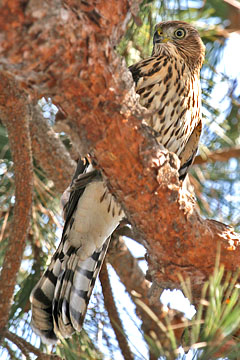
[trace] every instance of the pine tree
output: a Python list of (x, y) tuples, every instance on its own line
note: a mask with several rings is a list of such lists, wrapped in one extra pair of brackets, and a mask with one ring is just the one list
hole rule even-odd
[[(159, 247), (151, 229), (146, 229), (141, 221), (141, 200), (138, 209), (132, 192), (142, 200), (138, 189), (131, 189), (130, 176), (127, 172), (133, 166), (142, 166), (136, 157), (140, 140), (144, 137), (144, 130), (138, 128), (144, 115), (133, 95), (131, 77), (125, 67), (151, 54), (151, 40), (155, 23), (162, 20), (177, 19), (193, 23), (197, 27), (206, 46), (206, 60), (201, 74), (202, 80), (205, 127), (198, 156), (190, 173), (182, 204), (190, 217), (195, 195), (202, 216), (226, 223), (239, 230), (239, 126), (240, 122), (239, 103), (239, 79), (219, 70), (226, 47), (233, 31), (239, 30), (236, 5), (224, 1), (208, 0), (204, 3), (177, 1), (133, 1), (130, 6), (127, 0), (116, 0), (112, 2), (65, 2), (6, 2), (0, 5), (0, 24), (2, 44), (0, 50), (1, 71), (0, 76), (0, 216), (0, 289), (0, 319), (1, 357), (8, 359), (103, 359), (105, 354), (114, 359), (121, 353), (124, 359), (146, 359), (139, 349), (147, 348), (151, 359), (182, 359), (188, 351), (192, 359), (239, 358), (239, 329), (240, 315), (238, 274), (239, 254), (239, 236), (228, 227), (215, 221), (201, 220), (195, 212), (194, 218), (186, 220), (187, 224), (202, 222), (211, 235), (201, 244), (193, 244), (200, 260), (189, 270), (177, 265), (169, 272), (164, 267), (168, 263), (161, 263), (162, 272), (156, 259)], [(55, 347), (46, 347), (31, 331), (29, 294), (49, 261), (56, 247), (63, 223), (60, 206), (60, 196), (71, 180), (79, 153), (84, 154), (94, 147), (96, 160), (113, 190), (124, 205), (134, 227), (124, 222), (113, 235), (108, 257), (100, 277), (102, 290), (98, 286), (91, 303), (83, 331), (66, 341), (62, 341)], [(183, 313), (163, 306), (158, 299), (164, 288), (180, 288), (197, 310), (193, 319), (187, 320)], [(129, 333), (131, 312), (122, 308), (117, 295), (111, 288), (116, 280), (114, 269), (137, 313), (131, 327), (136, 327), (142, 336), (141, 347)], [(131, 238), (137, 245), (147, 247), (148, 270), (146, 277), (140, 265), (146, 259), (134, 257), (124, 240)], [(160, 199), (168, 205), (165, 192), (174, 197), (177, 193), (169, 189), (162, 173), (164, 188)], [(151, 169), (145, 177), (146, 185), (150, 190), (154, 185), (155, 170)], [(124, 139), (127, 135), (130, 148), (126, 157), (126, 142), (118, 144), (117, 122)], [(208, 246), (208, 259), (201, 255), (201, 247)], [(118, 156), (125, 159), (123, 172), (117, 160)], [(110, 148), (111, 131), (115, 132), (115, 144)], [(145, 158), (149, 160), (157, 154), (145, 151)], [(176, 171), (170, 167), (171, 179), (177, 179)], [(220, 238), (224, 246), (220, 249), (216, 243)], [(220, 97), (217, 105), (213, 99), (216, 95)], [(123, 107), (119, 112), (119, 104), (125, 102)], [(132, 163), (126, 159), (132, 154)], [(162, 241), (167, 237), (163, 230)], [(126, 19), (130, 19), (125, 27)]]

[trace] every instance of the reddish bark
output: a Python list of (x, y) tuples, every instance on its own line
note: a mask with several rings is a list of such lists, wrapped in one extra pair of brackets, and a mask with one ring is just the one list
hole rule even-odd
[(71, 158), (68, 152), (61, 141), (53, 130), (47, 122), (43, 117), (38, 106), (33, 108), (33, 115), (32, 119), (29, 124), (30, 130), (31, 139), (34, 157), (37, 159), (41, 166), (44, 170), (49, 178), (53, 180), (58, 191), (61, 193), (66, 189), (70, 182), (70, 180), (75, 172), (76, 164)]
[(0, 110), (1, 118), (7, 128), (14, 166), (15, 180), (15, 198), (14, 215), (9, 238), (7, 250), (4, 259), (0, 277), (0, 331), (5, 327), (7, 323), (17, 275), (20, 266), (25, 245), (25, 241), (29, 227), (32, 201), (32, 187), (33, 181), (31, 148), (28, 124), (29, 118), (31, 116), (26, 93), (19, 89), (17, 82), (12, 77), (7, 74), (0, 72)]
[(107, 2), (103, 0), (83, 2), (69, 0), (64, 2), (56, 1), (42, 3), (34, 0), (22, 7), (22, 1), (13, 1), (4, 2), (0, 10), (0, 28), (2, 32), (2, 46), (0, 50), (0, 60), (4, 67), (17, 75), (32, 96), (50, 95), (66, 116), (71, 119), (85, 147), (85, 153), (92, 147), (99, 165), (108, 179), (110, 187), (122, 204), (131, 222), (146, 241), (149, 256), (150, 274), (163, 287), (179, 287), (178, 273), (190, 277), (195, 295), (199, 295), (201, 286), (213, 270), (218, 243), (222, 244), (221, 261), (230, 270), (235, 270), (238, 266), (240, 258), (239, 237), (227, 226), (214, 221), (201, 219), (194, 206), (194, 201), (182, 190), (178, 180), (175, 159), (172, 155), (160, 152), (158, 147), (140, 124), (141, 113), (133, 94), (130, 90), (132, 83), (130, 75), (114, 51), (114, 46), (124, 32), (126, 22), (130, 15), (130, 11), (136, 13), (138, 1), (132, 2), (126, 0)]

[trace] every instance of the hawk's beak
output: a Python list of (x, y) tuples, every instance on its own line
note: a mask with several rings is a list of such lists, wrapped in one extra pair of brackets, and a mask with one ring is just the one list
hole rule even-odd
[(170, 39), (168, 37), (164, 37), (161, 42), (165, 43), (169, 41)]
[(171, 40), (162, 32), (163, 31), (157, 30), (154, 35), (153, 41), (154, 45), (156, 43), (166, 43)]

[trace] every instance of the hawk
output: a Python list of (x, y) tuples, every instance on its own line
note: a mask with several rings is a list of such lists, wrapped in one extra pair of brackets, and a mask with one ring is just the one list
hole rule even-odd
[[(58, 337), (68, 338), (76, 331), (80, 331), (97, 275), (98, 275), (108, 247), (110, 236), (124, 216), (122, 209), (108, 190), (102, 178), (100, 171), (95, 169), (92, 163), (79, 160), (76, 172), (73, 178), (69, 191), (70, 196), (65, 206), (65, 223), (60, 244), (53, 257), (50, 265), (34, 288), (30, 297), (32, 312), (32, 326), (35, 332), (40, 335), (44, 342), (52, 343), (56, 342)], [(150, 111), (150, 115), (146, 120), (147, 125), (152, 128), (153, 132), (157, 139), (164, 147), (178, 155), (181, 165), (179, 172), (180, 179), (184, 179), (197, 151), (202, 126), (201, 119), (201, 106), (200, 71), (204, 58), (204, 46), (196, 29), (188, 23), (177, 21), (169, 21), (156, 24), (153, 40), (153, 49), (152, 56), (129, 67), (135, 83), (136, 91), (140, 96), (140, 103)]]
[(180, 21), (169, 21), (156, 24), (153, 40), (153, 47), (152, 56), (129, 67), (136, 85), (136, 91), (140, 96), (140, 101), (141, 105), (149, 109), (152, 115), (144, 121), (154, 130), (154, 134), (159, 142), (170, 151), (176, 153), (180, 160), (181, 166), (179, 172), (179, 177), (182, 181), (187, 173), (189, 167), (192, 163), (197, 151), (202, 128), (201, 113), (201, 99), (200, 70), (204, 60), (205, 52), (205, 48), (201, 39), (196, 29), (188, 23)]

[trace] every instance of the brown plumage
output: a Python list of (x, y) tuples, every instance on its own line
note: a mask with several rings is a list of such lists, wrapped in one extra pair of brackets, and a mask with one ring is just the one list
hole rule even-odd
[(184, 179), (187, 173), (189, 167), (192, 163), (196, 154), (202, 127), (201, 116), (201, 101), (200, 70), (204, 60), (205, 48), (196, 29), (188, 23), (179, 21), (169, 21), (156, 24), (153, 42), (153, 49), (152, 56), (129, 67), (136, 85), (136, 91), (140, 96), (140, 103), (145, 107), (151, 111), (152, 115), (146, 119), (146, 123), (154, 129), (158, 141), (165, 147), (179, 156), (181, 163), (181, 167), (179, 171), (180, 179)]

